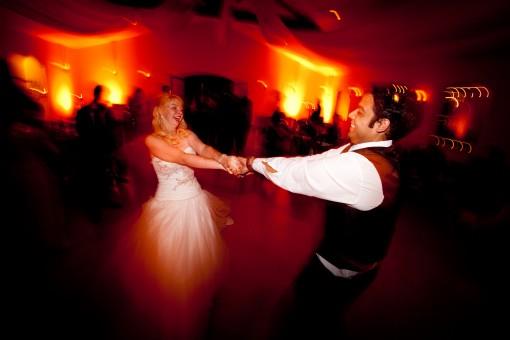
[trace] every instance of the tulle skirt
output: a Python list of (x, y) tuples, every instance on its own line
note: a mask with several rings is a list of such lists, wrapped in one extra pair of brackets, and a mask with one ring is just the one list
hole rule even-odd
[(189, 330), (198, 328), (199, 319), (205, 317), (218, 282), (224, 251), (220, 233), (221, 228), (233, 221), (228, 216), (229, 208), (218, 198), (203, 189), (197, 196), (183, 200), (158, 200), (153, 198), (144, 204), (140, 217), (122, 244), (119, 261), (121, 277), (128, 294), (143, 313), (155, 319), (160, 319), (161, 323), (183, 337), (192, 337)]

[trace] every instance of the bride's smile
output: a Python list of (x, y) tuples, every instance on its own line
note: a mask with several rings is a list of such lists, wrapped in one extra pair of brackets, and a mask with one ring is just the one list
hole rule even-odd
[(183, 107), (180, 105), (173, 103), (172, 103), (166, 106), (166, 118), (169, 123), (174, 121), (174, 127), (177, 128), (183, 120)]

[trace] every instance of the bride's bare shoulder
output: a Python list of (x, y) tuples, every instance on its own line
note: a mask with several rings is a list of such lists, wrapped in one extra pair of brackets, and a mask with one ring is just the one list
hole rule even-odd
[(148, 145), (153, 143), (160, 139), (156, 134), (150, 134), (145, 137), (145, 143), (148, 147)]
[(181, 151), (179, 147), (169, 142), (167, 138), (163, 136), (156, 134), (151, 134), (146, 137), (145, 143), (147, 147), (153, 154), (161, 152), (168, 153), (173, 153)]
[(153, 134), (150, 134), (145, 137), (145, 141), (160, 142), (166, 142), (166, 139), (164, 135), (162, 135), (155, 133), (151, 133)]
[(167, 144), (164, 139), (163, 136), (161, 136), (157, 134), (150, 134), (145, 137), (145, 145), (150, 148), (158, 146), (161, 147)]

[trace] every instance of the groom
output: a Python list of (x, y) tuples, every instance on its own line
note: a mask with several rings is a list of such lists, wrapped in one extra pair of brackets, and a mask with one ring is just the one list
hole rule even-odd
[(393, 143), (406, 135), (416, 127), (419, 117), (416, 109), (414, 92), (397, 93), (390, 88), (374, 87), (362, 97), (357, 108), (348, 115), (351, 120), (348, 135), (350, 143), (323, 153), (305, 157), (243, 158), (245, 165), (243, 173), (258, 172), (278, 186), (291, 192), (316, 197), (327, 201), (325, 228), (323, 239), (295, 284), (297, 305), (297, 310), (310, 311), (311, 315), (293, 320), (295, 324), (309, 324), (315, 316), (318, 323), (329, 323), (329, 318), (338, 316), (337, 306), (344, 305), (362, 291), (374, 277), (380, 262), (385, 256), (393, 231), (398, 209), (399, 173), (398, 158)]

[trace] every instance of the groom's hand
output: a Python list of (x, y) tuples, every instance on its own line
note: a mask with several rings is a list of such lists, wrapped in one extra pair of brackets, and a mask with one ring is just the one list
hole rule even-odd
[(238, 177), (243, 177), (249, 174), (249, 169), (247, 167), (246, 162), (247, 164), (247, 159), (244, 157), (238, 157), (239, 161), (241, 162), (242, 166), (240, 173), (239, 172)]
[(250, 175), (254, 173), (253, 169), (250, 168), (250, 161), (254, 161), (253, 160), (254, 157), (250, 157), (249, 159), (244, 157), (238, 157), (242, 163), (243, 167), (240, 174), (239, 173), (238, 177), (244, 177), (248, 175)]

